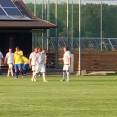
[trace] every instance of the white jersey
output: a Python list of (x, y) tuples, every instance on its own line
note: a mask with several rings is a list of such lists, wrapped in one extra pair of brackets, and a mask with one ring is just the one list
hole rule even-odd
[(31, 65), (35, 65), (36, 58), (37, 54), (36, 52), (32, 52), (29, 57), (30, 60), (31, 58)]
[(7, 64), (12, 64), (14, 60), (14, 53), (8, 52), (5, 57), (6, 60), (7, 58)]
[(41, 60), (40, 64), (44, 64), (44, 61), (46, 56), (47, 55), (43, 54), (42, 53)]
[(40, 53), (37, 53), (36, 58), (36, 62), (38, 65), (41, 64), (41, 59), (42, 53), (38, 52)]
[(39, 53), (38, 56), (38, 68), (37, 66), (38, 69), (36, 70), (37, 74), (40, 70), (40, 72), (45, 72), (46, 70), (44, 63), (45, 57), (46, 57), (45, 54)]
[(3, 55), (0, 51), (0, 65), (1, 67)]
[(68, 51), (66, 51), (63, 56), (63, 59), (64, 65), (67, 64), (65, 65), (69, 64), (69, 60), (71, 57), (71, 53)]

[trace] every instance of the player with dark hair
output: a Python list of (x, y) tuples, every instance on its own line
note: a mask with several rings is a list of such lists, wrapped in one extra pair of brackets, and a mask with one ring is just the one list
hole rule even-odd
[(7, 61), (8, 67), (8, 74), (7, 75), (8, 77), (13, 76), (13, 67), (14, 57), (14, 53), (13, 53), (11, 48), (9, 48), (9, 51), (6, 55), (4, 60), (4, 64), (6, 64)]
[(70, 74), (69, 70), (70, 72), (71, 60), (71, 54), (69, 50), (68, 52), (68, 47), (64, 47), (63, 49), (64, 53), (63, 58), (59, 58), (59, 60), (63, 60), (64, 64), (63, 69), (63, 77), (61, 81), (65, 81), (65, 74), (67, 74), (67, 81), (71, 80), (70, 79)]
[(31, 79), (32, 81), (36, 81), (36, 73), (37, 75), (36, 71), (37, 61), (36, 63), (37, 59), (36, 57), (37, 57), (38, 50), (37, 46), (31, 54), (30, 53), (29, 60), (29, 65), (32, 69), (33, 74), (32, 72), (32, 78)]
[[(40, 48), (38, 48), (38, 53), (41, 53), (42, 49)], [(40, 70), (38, 73), (38, 76), (41, 76), (42, 74)]]
[(18, 74), (19, 71), (22, 72), (22, 61), (23, 51), (20, 50), (18, 45), (15, 49), (16, 49), (15, 53), (14, 54), (14, 62), (15, 74), (15, 78), (18, 78), (18, 76), (19, 72)]
[(25, 75), (26, 77), (26, 70), (28, 69), (29, 65), (29, 59), (27, 57), (23, 56), (22, 59), (22, 65), (23, 63), (22, 70), (22, 79)]
[(45, 68), (46, 60), (46, 49), (42, 49), (41, 55), (41, 59), (39, 63), (39, 68), (42, 74), (43, 80), (43, 82), (48, 82), (46, 79), (46, 66)]

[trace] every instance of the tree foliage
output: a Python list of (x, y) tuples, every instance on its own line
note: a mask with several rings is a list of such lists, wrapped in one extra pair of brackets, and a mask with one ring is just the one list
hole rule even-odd
[[(81, 7), (81, 36), (84, 37), (100, 37), (101, 23), (101, 5), (99, 4), (82, 4)], [(117, 36), (117, 6), (115, 5), (113, 5), (103, 4), (102, 11), (103, 16), (102, 19), (102, 34), (103, 38), (116, 38)], [(67, 7), (66, 3), (60, 3), (62, 4), (58, 4), (58, 15), (57, 19), (58, 25), (58, 35), (64, 37), (68, 34), (66, 34), (67, 30)], [(78, 37), (79, 35), (79, 28), (78, 30), (79, 22), (79, 11), (78, 4), (73, 4), (73, 34), (74, 37)], [(55, 5), (54, 3), (50, 3), (50, 22), (55, 23)], [(72, 34), (72, 4), (69, 4), (69, 36), (71, 36)], [(40, 18), (42, 18), (42, 4), (37, 4), (37, 9), (36, 16)], [(27, 5), (32, 12), (34, 12), (34, 6), (32, 3), (28, 3)], [(55, 30), (51, 29), (50, 34), (50, 36), (55, 36)], [(45, 14), (43, 11), (43, 17), (46, 21), (47, 17), (45, 15)], [(47, 12), (48, 11), (44, 10), (45, 11)]]

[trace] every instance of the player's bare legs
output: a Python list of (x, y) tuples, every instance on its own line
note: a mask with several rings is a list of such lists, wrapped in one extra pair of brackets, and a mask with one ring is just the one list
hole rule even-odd
[(8, 72), (7, 76), (9, 77), (10, 75), (13, 76), (13, 69), (12, 65), (10, 66), (9, 64)]
[(71, 80), (70, 79), (70, 75), (69, 70), (66, 71), (67, 77), (67, 81)]
[(63, 60), (64, 64), (63, 69), (63, 79), (60, 81), (65, 81), (65, 72), (67, 75), (67, 81), (71, 80), (70, 79), (70, 74), (69, 70), (71, 65), (71, 54), (69, 50), (68, 52), (68, 47), (64, 47), (63, 49), (64, 53), (63, 58), (59, 58), (59, 60)]
[(13, 68), (11, 68), (10, 71), (12, 76), (14, 76), (13, 73)]
[(18, 69), (15, 69), (15, 78), (18, 78)]
[(65, 81), (65, 78), (66, 72), (67, 71), (63, 70), (63, 77), (61, 81)]
[(48, 82), (46, 79), (46, 77), (45, 72), (42, 72), (43, 82)]
[(70, 79), (70, 75), (69, 70), (63, 70), (63, 77), (61, 81), (65, 81), (66, 80), (65, 76), (67, 76), (67, 81), (71, 80)]
[(7, 77), (10, 77), (10, 69), (11, 71), (10, 67), (8, 70)]
[(32, 81), (36, 81), (36, 76), (37, 74), (35, 70), (33, 70), (33, 72)]

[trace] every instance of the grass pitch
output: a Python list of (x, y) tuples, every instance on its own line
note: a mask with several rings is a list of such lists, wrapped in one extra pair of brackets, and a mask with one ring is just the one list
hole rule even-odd
[(60, 80), (62, 76), (47, 76), (47, 80), (50, 81), (46, 83), (42, 82), (42, 78), (38, 76), (37, 82), (32, 82), (31, 80), (31, 76), (27, 76), (24, 79), (20, 78), (16, 79), (12, 78), (8, 78), (5, 76), (0, 76), (0, 117), (117, 117), (117, 76), (114, 76), (111, 75), (107, 76), (71, 76), (71, 81), (69, 82), (60, 82)]

